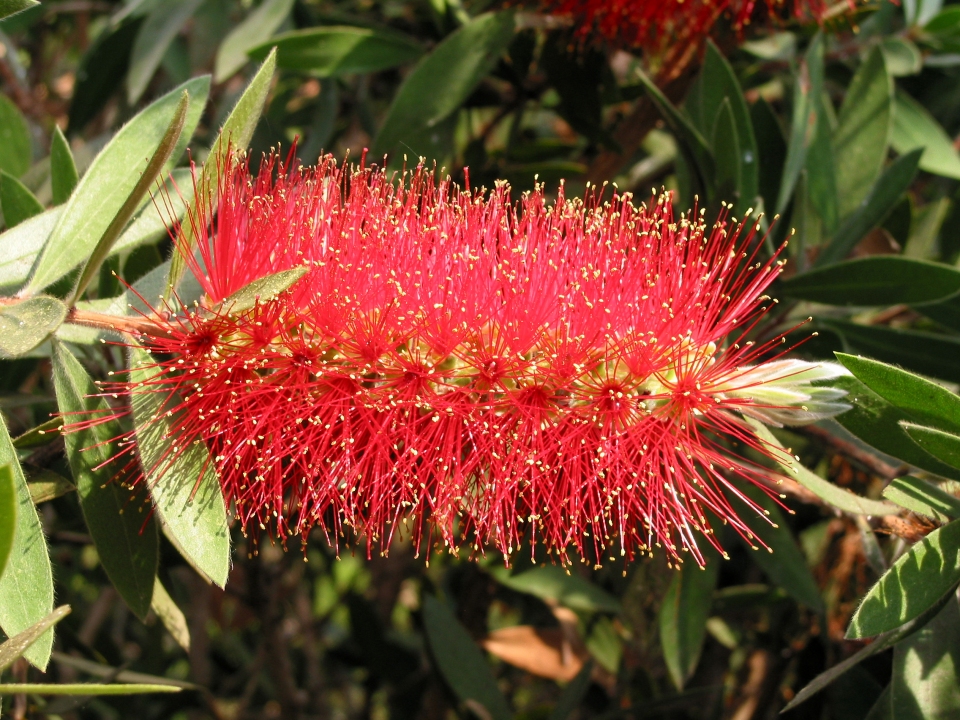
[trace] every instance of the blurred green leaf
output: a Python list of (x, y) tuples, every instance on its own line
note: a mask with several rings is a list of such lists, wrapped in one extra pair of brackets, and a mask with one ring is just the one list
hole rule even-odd
[(44, 209), (42, 205), (28, 188), (17, 179), (3, 170), (0, 170), (0, 206), (2, 210), (4, 222), (8, 228), (12, 228), (29, 219), (42, 213)]
[(916, 304), (942, 300), (960, 291), (960, 271), (948, 265), (887, 255), (848, 260), (789, 278), (782, 283), (784, 296), (833, 305), (880, 305), (887, 306), (899, 303)]
[(436, 126), (459, 109), (480, 82), (493, 68), (514, 37), (515, 18), (512, 10), (479, 15), (447, 37), (430, 53), (422, 58), (401, 85), (392, 103), (371, 151), (373, 156), (377, 157), (399, 149), (410, 136), (424, 129)]
[(883, 494), (885, 498), (913, 512), (930, 518), (942, 523), (951, 519), (960, 518), (960, 498), (950, 494), (933, 484), (924, 480), (909, 476), (895, 479), (884, 489)]
[[(220, 45), (215, 61), (214, 80), (218, 83), (223, 82), (239, 71), (248, 61), (247, 52), (270, 38), (280, 27), (290, 14), (295, 0), (265, 0), (252, 11), (244, 20), (233, 28)], [(281, 67), (285, 67), (283, 63), (283, 52), (280, 51), (278, 59)], [(269, 48), (263, 52), (263, 57), (256, 59), (262, 59), (269, 53)]]
[(61, 325), (66, 317), (67, 309), (63, 303), (55, 298), (43, 296), (39, 296), (17, 301), (12, 304), (0, 304), (0, 358), (12, 358), (24, 355), (41, 343)]
[(221, 312), (233, 315), (242, 313), (252, 308), (259, 303), (266, 303), (279, 295), (291, 287), (306, 274), (309, 268), (305, 265), (275, 273), (254, 281), (233, 293), (221, 302), (212, 312), (217, 313)]
[(706, 552), (705, 557), (705, 567), (701, 568), (691, 559), (686, 561), (675, 571), (659, 611), (658, 620), (662, 652), (671, 679), (678, 690), (682, 690), (685, 684), (693, 674), (699, 661), (706, 634), (706, 622), (710, 616), (713, 597), (720, 571), (720, 556), (715, 552)]
[(924, 450), (936, 458), (960, 470), (960, 437), (940, 430), (919, 425), (903, 422), (902, 425), (909, 436)]
[(0, 684), (0, 694), (6, 695), (15, 694), (21, 694), (47, 696), (105, 696), (128, 695), (151, 693), (176, 693), (181, 692), (181, 688), (168, 685), (144, 684), (127, 684), (121, 683), (107, 684), (85, 683), (54, 683), (48, 684), (32, 683), (22, 684)]
[(903, 154), (918, 148), (923, 149), (918, 166), (928, 172), (950, 178), (960, 179), (960, 156), (951, 139), (943, 128), (923, 106), (904, 92), (898, 92), (896, 96), (893, 132), (891, 143), (897, 152)]
[[(121, 129), (97, 156), (65, 206), (61, 217), (39, 256), (24, 292), (37, 292), (62, 277), (79, 264), (86, 261), (141, 181), (141, 177), (148, 167), (150, 157), (162, 142), (177, 114), (183, 91), (187, 91), (191, 100), (179, 149), (189, 139), (198, 124), (209, 90), (209, 77), (205, 76), (191, 80), (155, 101)], [(170, 157), (175, 159), (179, 151), (175, 147)]]
[(584, 643), (591, 656), (606, 670), (612, 674), (616, 675), (619, 669), (624, 650), (623, 641), (619, 635), (611, 617), (606, 615), (594, 615), (587, 623), (588, 632), (584, 639)]
[(25, 10), (39, 5), (38, 0), (0, 0), (0, 19), (5, 18)]
[(494, 575), (499, 582), (512, 590), (533, 595), (545, 600), (551, 600), (571, 609), (588, 612), (603, 612), (618, 613), (622, 610), (619, 600), (582, 577), (567, 569), (556, 565), (544, 565), (513, 575), (505, 571)]
[(932, 607), (946, 595), (954, 592), (960, 580), (960, 521), (954, 521), (930, 533), (916, 543), (895, 562), (887, 573), (869, 590), (852, 618), (846, 637), (852, 639), (872, 637), (896, 628), (917, 617)]
[(768, 102), (761, 97), (750, 106), (751, 122), (754, 130), (759, 157), (759, 167), (758, 188), (766, 209), (774, 208), (778, 196), (781, 178), (787, 151), (786, 141), (778, 119)]
[(57, 207), (46, 211), (21, 223), (15, 228), (0, 234), (0, 292), (11, 294), (20, 288), (28, 276), (37, 256), (62, 214), (62, 208)]
[(17, 517), (17, 496), (13, 469), (9, 464), (0, 466), (0, 577), (2, 577), (14, 543)]
[(935, 618), (919, 631), (895, 647), (890, 700), (892, 717), (898, 720), (946, 720), (960, 716), (960, 605), (953, 596)]
[(0, 94), (0, 169), (15, 177), (20, 177), (29, 169), (32, 162), (32, 148), (30, 131), (25, 119), (15, 104), (5, 95)]
[[(188, 201), (188, 210), (199, 206), (212, 215), (215, 210), (218, 198), (216, 190), (222, 173), (227, 172), (231, 166), (233, 153), (246, 151), (263, 110), (272, 82), (276, 64), (276, 54), (272, 50), (239, 99), (224, 123), (218, 136), (211, 147), (213, 148), (195, 182), (196, 193)], [(177, 287), (187, 267), (183, 253), (191, 253), (197, 242), (195, 223), (185, 223), (180, 226), (179, 246), (173, 254), (164, 297), (169, 297)]]
[(742, 177), (741, 149), (729, 100), (724, 99), (719, 108), (711, 131), (709, 135), (711, 151), (714, 157), (716, 170), (714, 181), (718, 198), (722, 198), (729, 202), (735, 201), (739, 206), (740, 200), (740, 188)]
[(140, 99), (154, 74), (160, 65), (166, 52), (173, 40), (193, 14), (202, 0), (165, 0), (155, 4), (140, 27), (133, 45), (130, 60), (130, 67), (126, 77), (126, 86), (127, 102), (132, 106)]
[(29, 660), (28, 650), (46, 635), (52, 639), (52, 628), (72, 611), (69, 605), (64, 605), (51, 612), (22, 631), (14, 635), (0, 645), (0, 673), (6, 670), (19, 658), (27, 655)]
[(158, 578), (154, 578), (150, 607), (179, 646), (186, 652), (190, 651), (191, 641), (188, 623), (183, 613), (170, 596)]
[(923, 56), (916, 44), (908, 39), (899, 37), (884, 37), (878, 45), (883, 54), (889, 74), (895, 77), (909, 76), (919, 73), (923, 66)]
[(51, 145), (50, 166), (53, 201), (54, 205), (60, 205), (68, 200), (79, 181), (79, 176), (73, 156), (68, 143), (59, 127), (55, 126), (53, 131)]
[[(150, 609), (159, 554), (157, 530), (143, 486), (132, 488), (126, 485), (114, 459), (121, 450), (116, 440), (125, 434), (118, 420), (113, 420), (66, 433), (64, 437), (67, 457), (76, 485), (84, 518), (104, 570), (111, 582), (132, 611), (143, 620)], [(60, 411), (68, 418), (108, 418), (113, 412), (84, 368), (61, 343), (54, 342), (53, 377)]]
[(320, 77), (335, 77), (355, 73), (360, 74), (376, 72), (396, 67), (418, 59), (423, 53), (423, 47), (413, 39), (399, 33), (377, 29), (343, 26), (310, 28), (283, 34), (249, 49), (248, 53), (252, 59), (263, 59), (273, 47), (277, 48), (277, 65), (284, 69), (308, 73)]
[(497, 685), (484, 654), (446, 605), (430, 595), (424, 595), (422, 602), (422, 613), (424, 629), (434, 663), (434, 668), (443, 678), (459, 700), (469, 708), (474, 703), (482, 706), (491, 720), (508, 720), (513, 716)]
[(817, 108), (822, 94), (824, 65), (822, 33), (818, 33), (811, 42), (794, 78), (793, 107), (787, 151), (779, 193), (775, 208), (776, 214), (782, 214), (789, 204), (801, 172), (806, 163), (807, 151), (814, 139), (817, 125)]
[[(0, 579), (0, 627), (11, 638), (41, 622), (53, 611), (54, 603), (53, 577), (46, 542), (37, 512), (34, 506), (5, 424), (0, 418), (0, 465), (10, 466), (13, 471), (17, 497), (16, 530), (6, 569)], [(43, 671), (48, 663), (53, 642), (53, 630), (45, 630), (28, 642), (29, 647), (24, 654), (27, 660)]]
[(884, 54), (879, 47), (874, 47), (856, 72), (843, 101), (832, 143), (840, 217), (844, 218), (856, 210), (880, 175), (887, 156), (893, 121), (893, 82), (887, 70)]
[(229, 573), (231, 558), (226, 508), (221, 488), (208, 451), (200, 438), (172, 452), (172, 447), (180, 442), (178, 432), (183, 424), (180, 396), (161, 385), (158, 389), (151, 382), (156, 370), (156, 363), (145, 350), (135, 347), (130, 350), (130, 382), (142, 389), (133, 393), (131, 400), (139, 456), (157, 513), (169, 539), (200, 574), (220, 587), (224, 587)]
[(64, 477), (52, 471), (46, 469), (42, 469), (32, 473), (27, 480), (28, 487), (32, 501), (36, 505), (53, 500), (66, 494), (75, 491), (76, 487)]
[(569, 720), (584, 698), (589, 688), (594, 665), (592, 660), (588, 660), (580, 671), (566, 686), (557, 701), (550, 715), (548, 720)]
[(828, 265), (844, 259), (865, 236), (872, 229), (882, 223), (912, 182), (916, 174), (920, 151), (916, 150), (901, 156), (890, 165), (876, 181), (865, 199), (856, 211), (846, 217), (832, 236), (831, 241), (823, 248), (814, 261), (814, 266)]
[[(828, 234), (836, 230), (840, 215), (838, 195), (838, 175), (839, 167), (835, 160), (831, 136), (831, 119), (826, 108), (826, 99), (822, 96), (817, 100), (816, 127), (813, 138), (808, 147), (804, 167), (805, 183), (798, 184), (798, 189), (805, 185), (806, 200), (822, 223), (824, 231)], [(802, 196), (798, 191), (796, 195), (798, 202)]]

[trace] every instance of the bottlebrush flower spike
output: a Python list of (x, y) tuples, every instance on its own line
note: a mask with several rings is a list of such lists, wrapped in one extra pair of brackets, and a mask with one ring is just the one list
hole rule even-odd
[[(701, 564), (700, 541), (715, 544), (707, 511), (752, 538), (730, 500), (763, 514), (737, 487), (771, 474), (744, 458), (744, 448), (767, 452), (741, 416), (777, 423), (805, 422), (844, 410), (836, 391), (810, 385), (843, 372), (839, 366), (780, 359), (781, 337), (757, 346), (748, 339), (772, 301), (763, 293), (781, 270), (780, 260), (758, 261), (754, 226), (742, 230), (723, 219), (710, 229), (699, 214), (675, 216), (668, 193), (639, 205), (626, 193), (603, 203), (590, 194), (585, 200), (547, 200), (541, 187), (513, 203), (505, 183), (486, 194), (462, 189), (420, 168), (396, 181), (379, 169), (341, 167), (328, 157), (313, 169), (269, 161), (255, 178), (240, 163), (221, 182), (218, 213), (203, 212), (192, 219), (200, 235), (200, 257), (189, 260), (206, 295), (201, 305), (184, 316), (154, 315), (159, 332), (142, 339), (155, 358), (152, 380), (137, 386), (119, 382), (103, 387), (107, 394), (180, 393), (176, 447), (200, 440), (210, 449), (225, 495), (247, 529), (275, 528), (281, 538), (319, 526), (335, 546), (349, 533), (385, 549), (398, 531), (420, 541), (435, 532), (450, 548), (494, 546), (508, 556), (527, 539), (567, 561), (572, 550), (597, 561), (615, 550), (628, 558), (662, 545), (675, 560), (686, 550)], [(236, 314), (224, 300), (248, 283), (303, 264), (309, 271), (285, 293)]]

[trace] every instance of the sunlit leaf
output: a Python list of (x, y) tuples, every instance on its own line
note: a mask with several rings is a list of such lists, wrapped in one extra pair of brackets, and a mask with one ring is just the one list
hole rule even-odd
[(28, 188), (15, 177), (0, 169), (0, 206), (2, 210), (4, 222), (8, 228), (12, 228), (31, 218), (41, 214), (44, 209), (42, 205)]
[(17, 517), (17, 495), (13, 468), (9, 465), (2, 465), (0, 469), (0, 577), (2, 577), (14, 543)]
[[(6, 95), (0, 94), (0, 169), (15, 177), (19, 177), (29, 169), (32, 161), (32, 154), (30, 130), (24, 117), (17, 107)], [(0, 15), (2, 15), (2, 6), (0, 6)]]
[(892, 146), (902, 155), (917, 148), (923, 149), (918, 166), (923, 170), (949, 178), (960, 179), (960, 154), (947, 133), (926, 108), (904, 92), (898, 92), (896, 97)]
[(926, 516), (939, 522), (945, 522), (951, 519), (960, 518), (960, 498), (950, 494), (931, 483), (918, 478), (908, 476), (895, 479), (885, 488), (883, 494), (885, 498), (915, 513)]
[(268, 302), (294, 285), (308, 270), (308, 266), (300, 266), (266, 276), (251, 283), (238, 290), (218, 304), (217, 312), (222, 312), (230, 314), (239, 314), (252, 308), (259, 303)]
[[(214, 80), (219, 83), (228, 79), (242, 68), (248, 60), (247, 52), (270, 38), (280, 27), (289, 15), (295, 0), (265, 0), (257, 7), (225, 37), (218, 50), (215, 63)], [(253, 53), (254, 58), (262, 60), (270, 52), (268, 47), (259, 58)], [(280, 55), (282, 68), (283, 51)], [(275, 43), (279, 43), (280, 39), (276, 38)]]
[(936, 429), (905, 422), (901, 425), (909, 436), (925, 451), (934, 457), (950, 465), (955, 468), (960, 469), (960, 439), (957, 435)]
[(59, 127), (55, 125), (51, 143), (50, 167), (53, 201), (55, 205), (59, 205), (67, 201), (79, 182), (79, 176), (73, 156), (68, 143)]
[(67, 314), (67, 307), (54, 297), (37, 296), (9, 304), (0, 304), (0, 358), (9, 358), (22, 356), (40, 344), (61, 325)]
[(188, 623), (183, 613), (170, 596), (158, 578), (154, 582), (151, 603), (151, 608), (180, 647), (189, 653), (191, 641)]
[(64, 605), (51, 612), (27, 628), (11, 637), (0, 645), (0, 673), (8, 669), (17, 659), (26, 655), (31, 647), (35, 643), (46, 635), (52, 638), (51, 628), (71, 612), (70, 606)]

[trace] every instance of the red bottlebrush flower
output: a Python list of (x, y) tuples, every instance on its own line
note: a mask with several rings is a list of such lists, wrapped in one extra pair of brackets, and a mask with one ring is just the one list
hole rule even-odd
[[(731, 497), (762, 513), (737, 487), (770, 474), (745, 459), (744, 448), (767, 451), (743, 420), (744, 414), (772, 423), (801, 422), (841, 411), (840, 391), (809, 384), (842, 372), (838, 367), (775, 359), (780, 337), (761, 347), (745, 340), (771, 302), (764, 294), (782, 264), (755, 258), (754, 227), (742, 232), (723, 220), (709, 229), (698, 214), (675, 216), (668, 194), (638, 206), (628, 194), (603, 203), (595, 199), (547, 201), (541, 188), (512, 203), (505, 183), (488, 194), (464, 191), (420, 168), (398, 181), (369, 168), (344, 169), (328, 158), (309, 170), (270, 161), (255, 178), (240, 164), (221, 184), (217, 216), (195, 218), (201, 256), (189, 262), (206, 295), (200, 307), (185, 315), (153, 318), (163, 332), (143, 339), (156, 360), (155, 375), (145, 386), (117, 383), (105, 388), (108, 393), (180, 392), (177, 447), (200, 440), (210, 449), (225, 495), (246, 528), (275, 527), (281, 538), (319, 526), (334, 545), (346, 531), (386, 548), (395, 533), (437, 534), (452, 548), (494, 546), (508, 556), (526, 539), (567, 560), (570, 550), (598, 559), (613, 545), (627, 558), (663, 545), (674, 559), (684, 550), (702, 563), (698, 542), (716, 543), (707, 516), (712, 513), (747, 536), (750, 532), (731, 504)], [(309, 270), (288, 292), (235, 314), (222, 301), (253, 280), (302, 265)]]

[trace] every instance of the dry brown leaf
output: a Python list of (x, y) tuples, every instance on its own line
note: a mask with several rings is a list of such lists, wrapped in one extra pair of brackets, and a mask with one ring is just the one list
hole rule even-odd
[(582, 668), (588, 656), (585, 648), (578, 642), (570, 642), (569, 635), (560, 628), (539, 628), (524, 625), (500, 629), (489, 634), (481, 643), (487, 651), (506, 662), (533, 674), (543, 677), (566, 682), (572, 680)]

